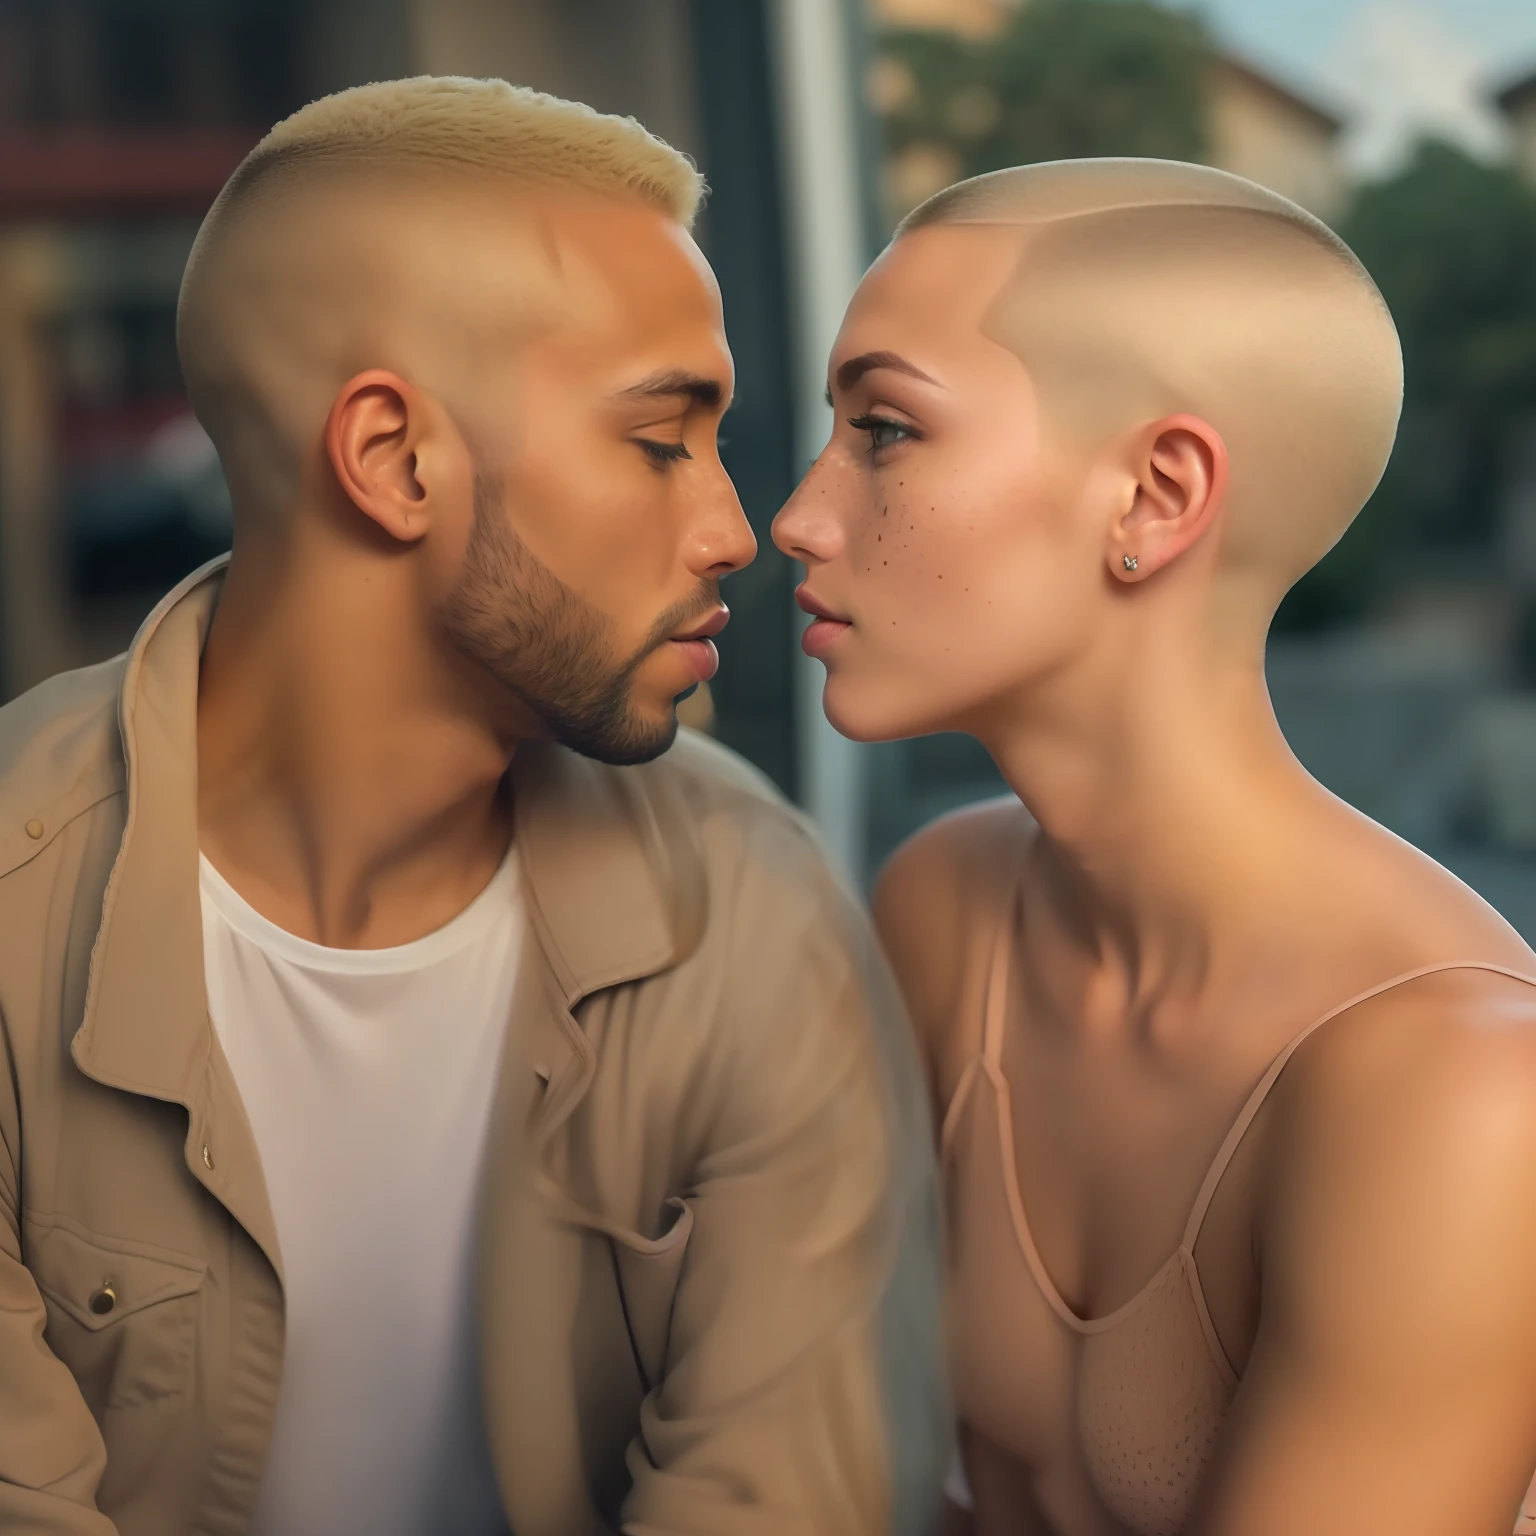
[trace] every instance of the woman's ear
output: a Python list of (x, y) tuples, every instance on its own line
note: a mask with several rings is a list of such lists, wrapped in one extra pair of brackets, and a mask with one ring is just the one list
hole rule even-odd
[(1209, 423), (1193, 415), (1177, 415), (1157, 421), (1138, 434), (1133, 444), (1135, 493), (1129, 506), (1111, 528), (1107, 556), (1112, 575), (1124, 582), (1137, 582), (1170, 563), (1200, 540), (1215, 520), (1224, 502), (1229, 475), (1228, 453), (1222, 437)]
[(357, 374), (340, 389), (325, 424), (326, 453), (343, 494), (367, 517), (398, 542), (413, 543), (427, 532), (431, 509), (418, 462), (418, 451), (426, 426), (426, 404), (419, 392), (394, 373), (376, 369)]

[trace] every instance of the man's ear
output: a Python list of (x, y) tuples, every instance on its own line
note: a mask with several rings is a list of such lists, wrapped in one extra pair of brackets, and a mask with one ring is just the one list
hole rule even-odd
[(1106, 556), (1113, 576), (1128, 583), (1142, 580), (1192, 547), (1208, 531), (1223, 505), (1229, 478), (1229, 457), (1222, 437), (1209, 423), (1196, 416), (1185, 414), (1161, 419), (1139, 432), (1131, 444), (1135, 490), (1130, 505), (1111, 527)]
[(432, 509), (418, 455), (428, 428), (428, 404), (419, 391), (392, 372), (373, 368), (351, 378), (338, 393), (325, 424), (326, 453), (343, 494), (362, 512), (395, 540), (411, 544), (427, 533)]

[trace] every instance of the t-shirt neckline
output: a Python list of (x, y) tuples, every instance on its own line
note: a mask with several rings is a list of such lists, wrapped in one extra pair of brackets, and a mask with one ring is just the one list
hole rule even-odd
[(325, 946), (295, 935), (259, 913), (234, 889), (203, 852), (199, 852), (200, 886), (203, 898), (229, 928), (266, 953), (311, 970), (350, 974), (395, 974), (427, 968), (457, 954), (505, 922), (518, 903), (518, 871), (515, 841), (488, 883), (464, 909), (438, 929), (402, 945), (367, 949), (348, 949)]

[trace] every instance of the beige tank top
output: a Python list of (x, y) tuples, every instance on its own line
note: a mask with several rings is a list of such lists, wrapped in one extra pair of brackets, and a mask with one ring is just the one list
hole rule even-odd
[[(1273, 1061), (1235, 1119), (1199, 1189), (1177, 1249), (1138, 1295), (1103, 1318), (1083, 1320), (1063, 1300), (1046, 1271), (1032, 1237), (1018, 1187), (1009, 1092), (1000, 1064), (1013, 924), (1008, 913), (1000, 927), (989, 968), (981, 1054), (965, 1067), (945, 1116), (940, 1145), (949, 1215), (949, 1338), (956, 1401), (961, 1420), (1031, 1469), (1036, 1500), (1052, 1525), (1066, 1536), (1179, 1536), (1239, 1381), (1213, 1326), (1193, 1254), (1206, 1212), (1234, 1152), (1293, 1052), (1314, 1030), (1359, 1003), (1424, 975), (1457, 968), (1489, 971), (1536, 984), (1536, 978), (1482, 962), (1454, 962), (1421, 967), (1352, 997), (1300, 1031)], [(1533, 1481), (1514, 1536), (1536, 1536), (1536, 1487)]]

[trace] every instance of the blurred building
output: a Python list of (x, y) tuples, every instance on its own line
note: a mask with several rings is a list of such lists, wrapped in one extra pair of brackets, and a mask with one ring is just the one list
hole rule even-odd
[[(1247, 62), (1223, 53), (1215, 58), (1207, 80), (1205, 110), (1211, 164), (1272, 188), (1328, 221), (1338, 216), (1345, 202), (1349, 187), (1340, 151), (1343, 119)], [(871, 19), (880, 29), (919, 29), (947, 31), (975, 42), (996, 34), (1026, 0), (867, 0)], [(909, 145), (886, 169), (887, 217), (892, 222), (958, 176), (958, 159), (944, 144)], [(909, 87), (894, 61), (876, 59), (867, 87), (875, 110), (889, 110)], [(967, 103), (956, 101), (955, 111), (962, 111)]]
[[(726, 587), (734, 619), (711, 701), (716, 731), (792, 792), (806, 768), (797, 752), (794, 568), (772, 548), (767, 525), (797, 477), (807, 432), (791, 398), (797, 351), (824, 350), (797, 322), (807, 294), (815, 295), (828, 222), (796, 216), (805, 192), (783, 56), (824, 61), (827, 24), (844, 14), (839, 0), (266, 0), (0, 0), (0, 702), (57, 671), (119, 652), (155, 599), (196, 564), (229, 546), (231, 514), (214, 452), (186, 408), (173, 341), (179, 277), (200, 218), (232, 169), (273, 122), (312, 98), (356, 83), (422, 73), (498, 76), (636, 117), (698, 161), (713, 188), (697, 233), (721, 280), (739, 383), (723, 453), (759, 538), (759, 560)], [(821, 144), (841, 151), (845, 175), (858, 175), (856, 133), (833, 118), (816, 128)], [(837, 313), (856, 274), (841, 247), (834, 257)], [(818, 77), (818, 102), (839, 83)], [(858, 201), (831, 187), (833, 207)]]
[(970, 38), (984, 38), (995, 33), (1010, 13), (1017, 8), (1022, 0), (874, 0), (871, 9), (875, 20), (881, 26), (906, 28), (948, 30)]
[(1509, 125), (1515, 162), (1529, 179), (1536, 183), (1536, 70), (1525, 74), (1496, 93), (1494, 100)]
[(1208, 87), (1212, 164), (1277, 191), (1328, 222), (1337, 217), (1345, 204), (1349, 187), (1338, 143), (1345, 124), (1341, 118), (1242, 60), (1226, 54), (1217, 58)]

